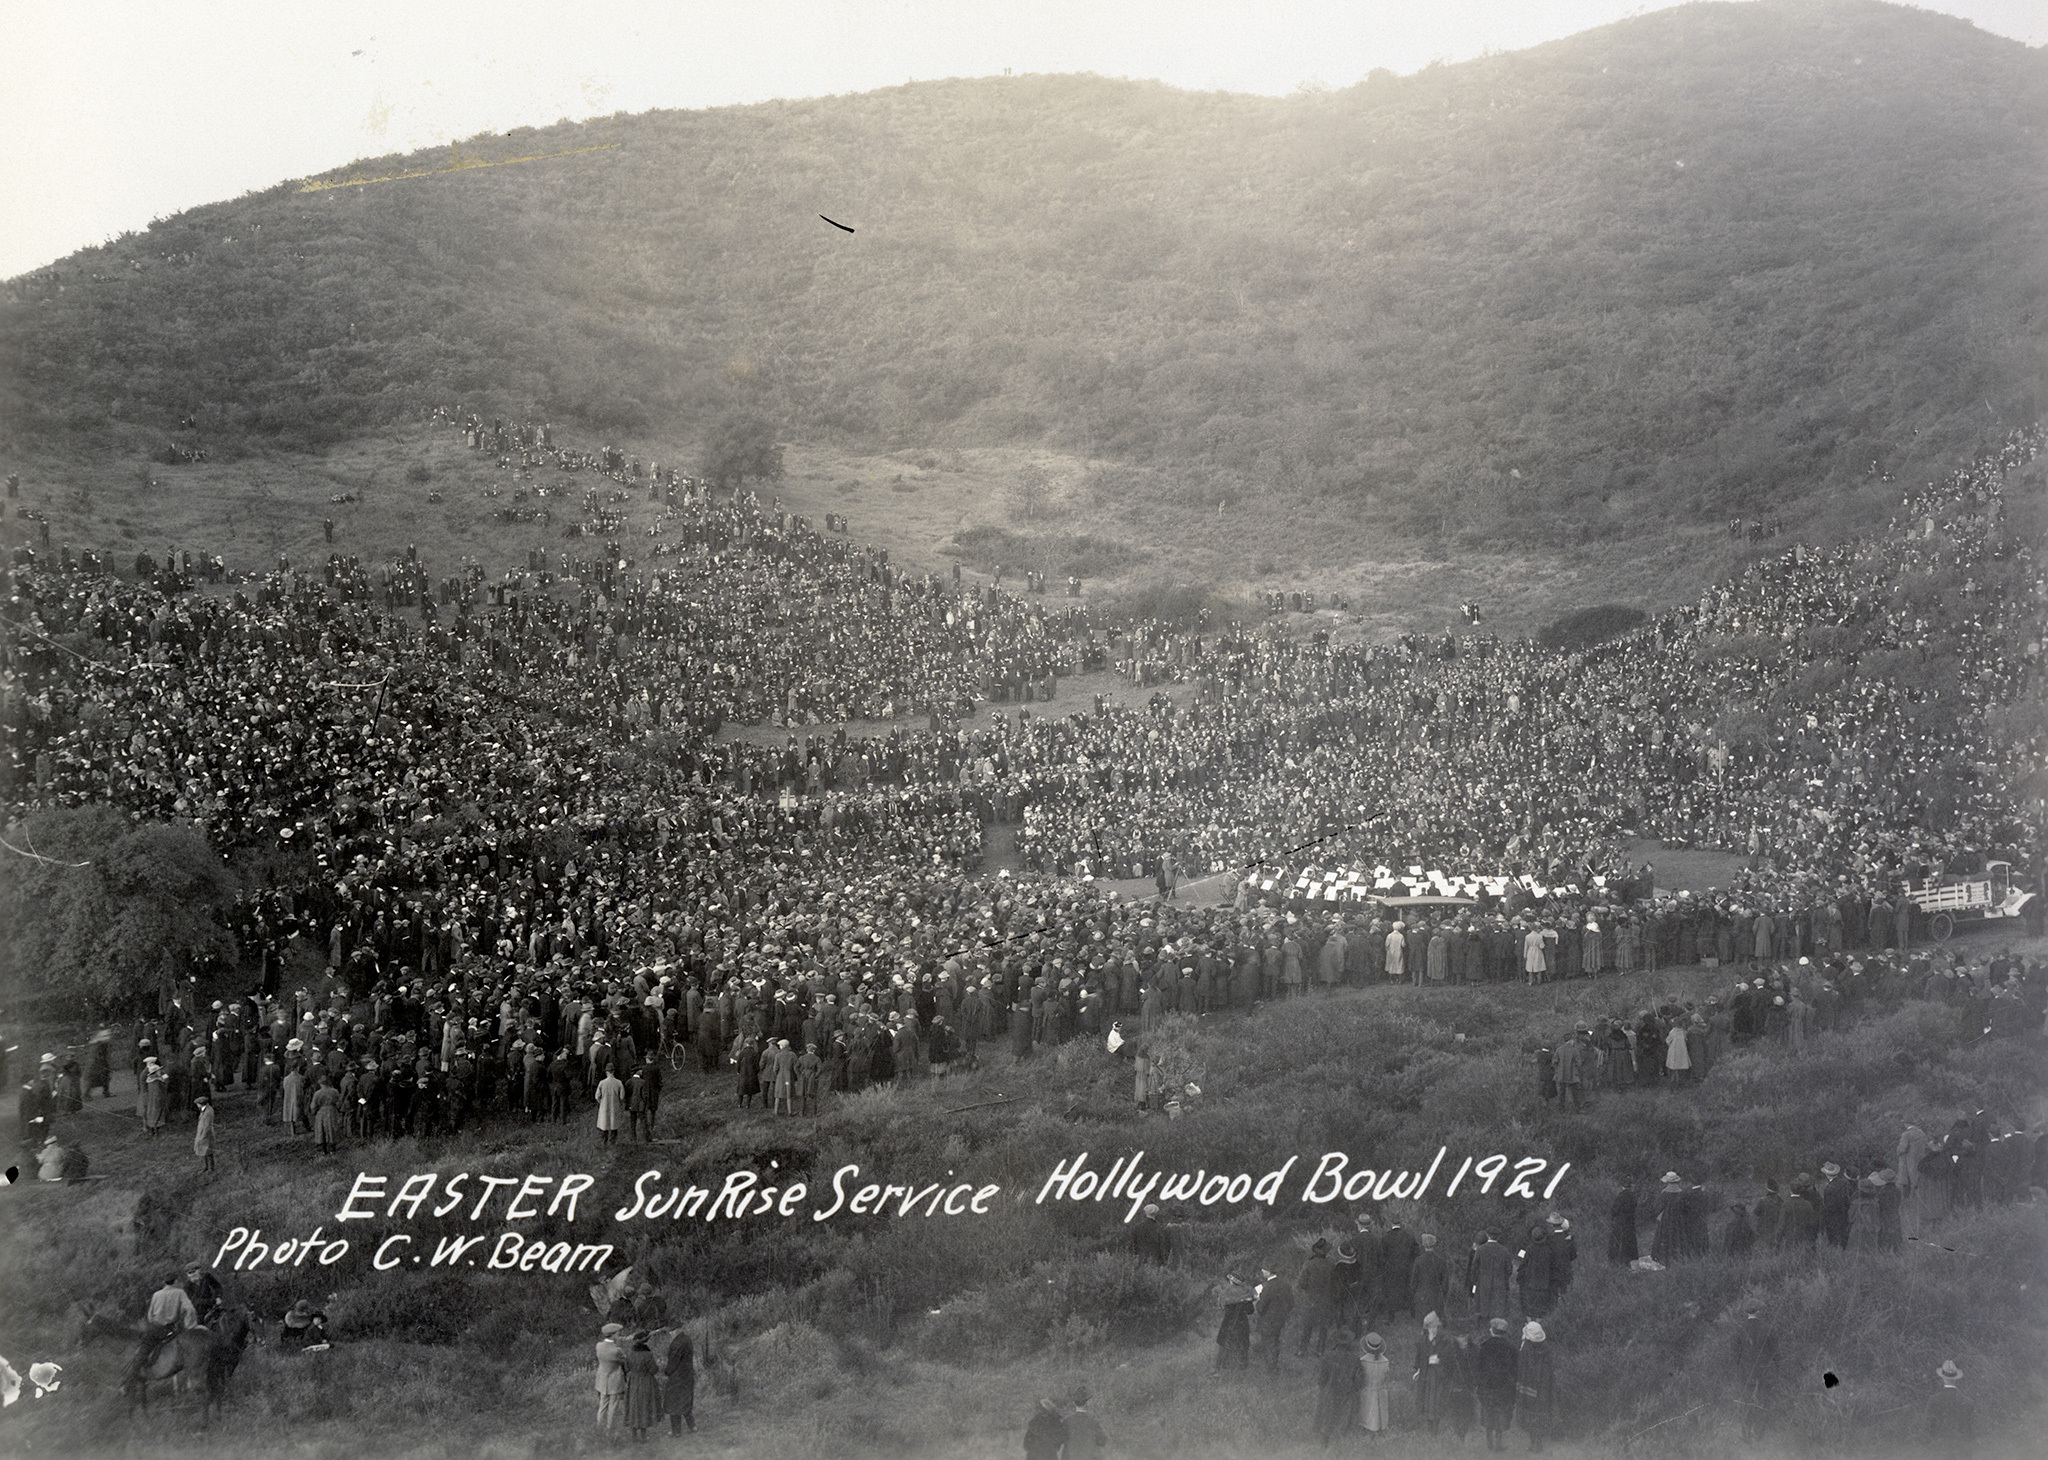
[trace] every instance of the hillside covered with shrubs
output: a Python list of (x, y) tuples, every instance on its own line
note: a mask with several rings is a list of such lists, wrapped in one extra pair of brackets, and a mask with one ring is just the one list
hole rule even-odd
[(1877, 478), (1935, 475), (2001, 422), (2033, 418), (2042, 400), (2041, 256), (2048, 239), (2048, 93), (2041, 54), (1932, 13), (1856, 0), (1669, 9), (1526, 51), (1277, 100), (1078, 75), (936, 81), (860, 95), (625, 117), (482, 138), (192, 210), (9, 283), (0, 330), (15, 454), (322, 448), (447, 403), (614, 436), (698, 431), (727, 410), (758, 411), (793, 437), (870, 449), (1029, 443), (1115, 464), (1118, 498), (1196, 508), (1261, 495), (1413, 538), (1572, 544), (1738, 515), (1799, 515), (1823, 499), (1846, 522), (1886, 493)]

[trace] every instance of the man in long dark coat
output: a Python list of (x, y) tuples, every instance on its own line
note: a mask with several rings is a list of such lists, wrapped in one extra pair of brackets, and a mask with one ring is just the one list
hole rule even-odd
[(1434, 1312), (1440, 1315), (1446, 1311), (1449, 1301), (1449, 1275), (1447, 1262), (1437, 1248), (1437, 1240), (1434, 1234), (1425, 1234), (1420, 1238), (1421, 1248), (1411, 1266), (1409, 1288), (1412, 1311), (1424, 1315)]
[(1685, 1251), (1684, 1216), (1686, 1189), (1677, 1172), (1666, 1172), (1655, 1205), (1655, 1224), (1651, 1255), (1658, 1262), (1668, 1264)]
[(1529, 1233), (1519, 1255), (1518, 1274), (1522, 1308), (1525, 1313), (1540, 1316), (1549, 1311), (1552, 1297), (1552, 1253), (1547, 1229), (1539, 1227)]
[(1517, 1352), (1516, 1389), (1516, 1419), (1529, 1436), (1531, 1452), (1542, 1451), (1554, 1421), (1554, 1372), (1545, 1333), (1540, 1324), (1530, 1321), (1523, 1329), (1521, 1346)]
[(1740, 1201), (1729, 1204), (1729, 1218), (1723, 1229), (1723, 1251), (1728, 1257), (1740, 1258), (1748, 1256), (1755, 1248), (1757, 1236), (1748, 1208)]
[(1254, 1311), (1254, 1328), (1268, 1371), (1279, 1372), (1285, 1330), (1294, 1308), (1294, 1289), (1269, 1270), (1262, 1270)]
[(1509, 1324), (1505, 1317), (1496, 1317), (1489, 1322), (1489, 1334), (1478, 1346), (1474, 1354), (1473, 1371), (1474, 1389), (1489, 1450), (1505, 1450), (1504, 1433), (1512, 1422), (1516, 1396), (1518, 1366), (1516, 1348), (1508, 1336)]
[(1420, 1247), (1415, 1235), (1399, 1223), (1390, 1223), (1380, 1239), (1376, 1308), (1378, 1314), (1400, 1313), (1412, 1315), (1412, 1276), (1414, 1263)]
[(1350, 1240), (1357, 1257), (1357, 1264), (1353, 1271), (1352, 1309), (1346, 1320), (1362, 1331), (1370, 1327), (1379, 1297), (1378, 1288), (1381, 1254), (1381, 1238), (1370, 1213), (1360, 1212), (1356, 1218), (1356, 1231)]
[(1811, 1182), (1811, 1177), (1801, 1174), (1784, 1204), (1784, 1213), (1778, 1239), (1778, 1247), (1792, 1250), (1813, 1249), (1819, 1228), (1818, 1194)]
[(1512, 1253), (1483, 1232), (1468, 1261), (1467, 1286), (1474, 1300), (1476, 1316), (1483, 1321), (1507, 1318), (1511, 1303)]
[(1322, 1354), (1335, 1316), (1336, 1284), (1335, 1268), (1328, 1255), (1329, 1247), (1326, 1239), (1318, 1238), (1312, 1247), (1310, 1255), (1304, 1262), (1296, 1285), (1299, 1292), (1299, 1307), (1302, 1315), (1297, 1344), (1297, 1355), (1303, 1357), (1310, 1356), (1312, 1342), (1315, 1353)]
[(1839, 1248), (1846, 1248), (1849, 1242), (1854, 1184), (1844, 1176), (1840, 1167), (1830, 1161), (1821, 1168), (1826, 1181), (1820, 1192), (1820, 1229), (1827, 1242)]

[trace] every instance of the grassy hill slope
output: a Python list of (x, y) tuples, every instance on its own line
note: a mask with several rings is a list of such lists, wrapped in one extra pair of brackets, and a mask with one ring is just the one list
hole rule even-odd
[[(2032, 417), (2043, 399), (2042, 253), (2048, 235), (2048, 60), (1950, 19), (1863, 0), (1686, 6), (1509, 55), (1280, 100), (1053, 76), (926, 83), (861, 95), (560, 125), (362, 165), (332, 182), (597, 148), (542, 160), (310, 191), (297, 182), (185, 213), (12, 283), (0, 323), (12, 457), (139, 455), (178, 441), (214, 451), (329, 446), (448, 401), (624, 438), (690, 439), (721, 410), (764, 410), (794, 439), (863, 448), (1043, 446), (1089, 463), (1076, 497), (1194, 512), (1246, 497), (1344, 519), (1375, 535), (1565, 545), (1772, 510), (1855, 521), (1878, 493), (1872, 468), (1918, 479), (1951, 464), (2000, 421)], [(1340, 532), (1286, 545), (1307, 560), (1356, 547)]]
[[(1736, 1450), (1732, 1332), (1746, 1303), (1766, 1302), (1784, 1359), (1779, 1441), (1864, 1455), (1918, 1453), (1918, 1414), (1934, 1365), (1951, 1355), (1967, 1370), (1991, 1454), (2009, 1453), (2042, 1401), (2042, 1207), (2013, 1205), (1960, 1214), (1906, 1251), (1721, 1256), (1638, 1274), (1604, 1264), (1605, 1212), (1617, 1181), (1643, 1184), (1673, 1164), (1727, 1201), (1833, 1157), (1856, 1170), (1889, 1156), (1901, 1115), (1935, 1129), (1965, 1109), (2037, 1117), (2043, 1092), (2037, 1041), (1964, 1041), (1952, 1010), (1912, 1001), (1816, 1039), (1804, 1060), (1770, 1046), (1730, 1055), (1699, 1086), (1605, 1093), (1583, 1114), (1561, 1114), (1536, 1098), (1524, 1044), (1594, 1015), (1725, 988), (1728, 971), (1682, 969), (1534, 989), (1374, 989), (1211, 1018), (1178, 1039), (1207, 1094), (1182, 1121), (1139, 1117), (1129, 1104), (1128, 1068), (1082, 1040), (1019, 1067), (994, 1050), (975, 1075), (837, 1100), (815, 1122), (733, 1112), (730, 1077), (676, 1076), (655, 1145), (600, 1152), (587, 1125), (491, 1130), (486, 1140), (382, 1142), (326, 1161), (257, 1123), (250, 1096), (227, 1097), (219, 1175), (200, 1177), (184, 1140), (145, 1144), (117, 1108), (90, 1116), (100, 1188), (9, 1192), (14, 1235), (0, 1264), (8, 1351), (65, 1361), (68, 1405), (22, 1412), (35, 1450), (102, 1452), (152, 1434), (149, 1453), (273, 1454), (283, 1425), (293, 1454), (581, 1454), (600, 1448), (589, 1423), (589, 1350), (596, 1324), (581, 1277), (489, 1272), (368, 1272), (368, 1247), (388, 1230), (498, 1235), (502, 1222), (351, 1223), (359, 1251), (331, 1271), (310, 1264), (236, 1278), (239, 1296), (274, 1314), (302, 1295), (325, 1303), (342, 1341), (330, 1356), (251, 1351), (226, 1421), (210, 1435), (138, 1427), (102, 1389), (115, 1351), (69, 1347), (64, 1306), (77, 1295), (133, 1308), (169, 1261), (210, 1254), (233, 1225), (259, 1226), (270, 1240), (328, 1228), (355, 1172), (598, 1172), (602, 1212), (626, 1205), (641, 1170), (703, 1182), (745, 1165), (774, 1181), (801, 1172), (821, 1191), (840, 1162), (857, 1160), (874, 1179), (995, 1181), (1005, 1188), (987, 1217), (576, 1224), (575, 1240), (618, 1240), (688, 1314), (699, 1345), (699, 1449), (712, 1454), (1004, 1455), (1037, 1395), (1086, 1381), (1123, 1454), (1306, 1456), (1313, 1374), (1211, 1376), (1215, 1286), (1225, 1270), (1266, 1262), (1287, 1273), (1349, 1207), (1182, 1207), (1174, 1266), (1153, 1270), (1129, 1257), (1127, 1230), (1107, 1206), (1032, 1201), (1055, 1165), (1087, 1150), (1097, 1171), (1142, 1147), (1148, 1169), (1262, 1172), (1297, 1154), (1290, 1197), (1324, 1150), (1414, 1170), (1437, 1150), (1573, 1162), (1554, 1200), (1579, 1232), (1578, 1282), (1545, 1324), (1556, 1344), (1565, 1454), (1603, 1453), (1633, 1435), (1637, 1454), (1726, 1454)], [(1387, 1206), (1453, 1254), (1537, 1204), (1502, 1193)], [(1396, 1407), (1405, 1453), (1438, 1453), (1413, 1431), (1404, 1383)], [(1393, 1352), (1405, 1362), (1411, 1335), (1397, 1323)], [(542, 1219), (526, 1235), (573, 1235)], [(1005, 1091), (1022, 1101), (964, 1111)]]

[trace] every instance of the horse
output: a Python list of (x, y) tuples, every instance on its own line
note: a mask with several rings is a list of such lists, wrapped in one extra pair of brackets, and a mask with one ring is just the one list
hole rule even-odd
[[(223, 1305), (215, 1311), (208, 1326), (185, 1329), (157, 1348), (144, 1365), (144, 1351), (139, 1348), (120, 1387), (147, 1415), (149, 1384), (171, 1382), (174, 1392), (180, 1379), (203, 1386), (202, 1426), (224, 1405), (224, 1390), (250, 1340), (261, 1341), (247, 1307)], [(85, 1306), (80, 1311), (82, 1329), (81, 1342), (97, 1335), (147, 1340), (152, 1327), (144, 1320), (118, 1318)]]

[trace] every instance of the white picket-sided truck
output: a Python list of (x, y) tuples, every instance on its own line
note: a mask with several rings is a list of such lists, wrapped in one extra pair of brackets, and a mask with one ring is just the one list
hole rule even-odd
[(2017, 918), (2035, 895), (2014, 885), (2009, 861), (1989, 861), (1983, 876), (1972, 878), (1948, 878), (1906, 887), (1905, 895), (1925, 917), (1929, 933), (1936, 942), (1948, 940), (1959, 923)]

